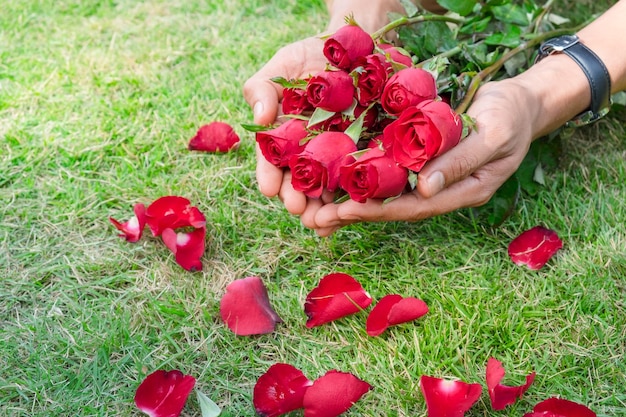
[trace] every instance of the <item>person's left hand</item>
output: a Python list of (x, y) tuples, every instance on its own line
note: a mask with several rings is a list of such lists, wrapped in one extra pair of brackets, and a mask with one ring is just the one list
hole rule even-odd
[(328, 236), (341, 227), (357, 222), (396, 221), (416, 221), (453, 211), (460, 208), (480, 206), (486, 203), (503, 183), (516, 171), (527, 152), (533, 138), (532, 127), (536, 116), (532, 110), (537, 108), (532, 92), (512, 79), (503, 81), (487, 83), (478, 92), (468, 113), (476, 121), (476, 129), (458, 145), (427, 164), (418, 175), (418, 188), (389, 202), (371, 199), (364, 204), (351, 200), (338, 204), (322, 204), (310, 205), (300, 217), (304, 225), (315, 230), (319, 236)]

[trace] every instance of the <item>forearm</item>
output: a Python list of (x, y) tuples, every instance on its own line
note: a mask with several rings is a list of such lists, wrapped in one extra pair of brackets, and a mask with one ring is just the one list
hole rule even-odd
[[(556, 129), (575, 116), (589, 107), (591, 99), (589, 82), (580, 67), (570, 58), (563, 54), (554, 54), (544, 59), (516, 78), (518, 82), (535, 96), (533, 137), (537, 138)], [(606, 66), (611, 77), (612, 93), (626, 89), (626, 51), (623, 47), (623, 39), (626, 39), (626, 27), (623, 23), (626, 19), (626, 0), (621, 0), (592, 23), (578, 33), (581, 42), (597, 54)]]

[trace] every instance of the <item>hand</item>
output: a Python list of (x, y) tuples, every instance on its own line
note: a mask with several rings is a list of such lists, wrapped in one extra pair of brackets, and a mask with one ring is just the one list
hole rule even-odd
[[(279, 84), (272, 82), (271, 78), (280, 76), (286, 79), (303, 79), (324, 69), (327, 61), (323, 54), (323, 40), (318, 37), (311, 37), (282, 47), (267, 63), (244, 84), (244, 96), (249, 105), (253, 108), (254, 122), (263, 125), (274, 123), (280, 114), (280, 102), (282, 98), (282, 88)], [(294, 190), (292, 186), (290, 173), (274, 166), (265, 159), (257, 146), (256, 154), (257, 158), (256, 175), (260, 190), (265, 196), (272, 197), (278, 195), (290, 213), (298, 215), (302, 214), (311, 202), (316, 207), (320, 202), (307, 199), (305, 195)]]
[(319, 205), (315, 211), (311, 210), (303, 220), (305, 226), (315, 229), (319, 236), (327, 236), (345, 225), (363, 221), (416, 221), (453, 211), (460, 208), (480, 206), (486, 203), (503, 183), (516, 171), (528, 151), (533, 138), (533, 123), (535, 115), (533, 109), (537, 107), (529, 90), (512, 78), (498, 82), (490, 82), (480, 88), (468, 113), (476, 122), (477, 128), (456, 147), (428, 163), (419, 174), (417, 189), (387, 203), (380, 200), (368, 200), (365, 204), (350, 200), (340, 204)]

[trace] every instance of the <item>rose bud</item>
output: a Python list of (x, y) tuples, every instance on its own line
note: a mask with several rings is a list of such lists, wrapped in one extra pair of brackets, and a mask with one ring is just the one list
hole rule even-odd
[(305, 148), (300, 142), (308, 135), (305, 121), (296, 119), (291, 119), (276, 128), (270, 130), (257, 132), (256, 139), (262, 153), (269, 162), (278, 167), (287, 167), (290, 157), (299, 153)]
[(312, 77), (308, 82), (306, 92), (309, 102), (315, 107), (319, 107), (330, 112), (342, 112), (352, 105), (355, 88), (353, 79), (347, 72), (341, 71), (323, 71)]
[(406, 186), (408, 181), (408, 170), (400, 166), (389, 156), (377, 146), (369, 149), (357, 159), (353, 162), (340, 168), (340, 187), (350, 195), (350, 198), (358, 202), (363, 203), (369, 198), (387, 198), (396, 196), (402, 193)]
[(341, 132), (323, 132), (309, 141), (301, 153), (292, 157), (288, 163), (292, 173), (292, 185), (296, 191), (300, 191), (309, 197), (318, 198), (322, 195), (323, 190), (335, 191), (339, 184), (339, 170), (350, 153), (357, 151), (355, 143), (349, 136)]
[(404, 110), (399, 117), (384, 129), (382, 142), (385, 149), (399, 165), (416, 172), (420, 171), (425, 163), (457, 145), (460, 140), (463, 126), (460, 118), (449, 105), (441, 101), (428, 100)]
[(313, 111), (314, 109), (313, 105), (309, 103), (307, 98), (305, 89), (297, 88), (287, 88), (283, 90), (282, 108), (283, 114), (301, 114), (309, 111)]
[(437, 87), (434, 77), (428, 72), (420, 68), (407, 68), (399, 71), (389, 78), (384, 88), (381, 99), (381, 103), (385, 111), (393, 115), (398, 115), (405, 109), (411, 106), (414, 106), (425, 100), (433, 100), (437, 95)]
[(392, 69), (391, 64), (386, 61), (384, 56), (380, 54), (372, 54), (367, 56), (358, 58), (355, 62), (355, 72), (358, 74), (357, 79), (357, 96), (359, 104), (363, 106), (367, 106), (381, 97), (385, 84)]
[(323, 54), (327, 58), (331, 65), (344, 70), (351, 70), (353, 67), (353, 63), (357, 57), (368, 55), (372, 53), (374, 48), (374, 43), (372, 37), (357, 25), (345, 25), (324, 41)]
[(412, 60), (409, 54), (404, 49), (396, 47), (391, 44), (380, 44), (379, 47), (384, 53), (388, 62), (392, 62), (398, 64), (403, 65), (410, 68), (413, 64)]

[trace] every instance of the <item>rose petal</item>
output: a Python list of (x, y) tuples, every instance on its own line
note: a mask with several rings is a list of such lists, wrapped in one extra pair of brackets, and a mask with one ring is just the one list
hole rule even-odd
[(253, 392), (253, 402), (256, 412), (263, 417), (275, 417), (303, 407), (303, 400), (306, 389), (313, 384), (301, 371), (291, 365), (282, 363), (278, 363), (273, 365), (258, 379)]
[(312, 386), (307, 389), (303, 397), (304, 417), (336, 417), (346, 411), (366, 393), (372, 388), (370, 384), (361, 380), (349, 373), (342, 372), (335, 370), (331, 370), (321, 377), (314, 381)]
[(154, 236), (160, 236), (163, 230), (168, 228), (173, 229), (190, 226), (196, 228), (203, 228), (206, 224), (206, 220), (204, 216), (197, 207), (192, 206), (189, 200), (183, 197), (175, 196), (164, 196), (154, 201), (146, 210), (146, 222), (150, 228)]
[(534, 408), (532, 413), (526, 413), (523, 417), (596, 417), (596, 413), (585, 406), (568, 400), (552, 397), (537, 404)]
[(526, 384), (519, 386), (507, 386), (499, 384), (504, 377), (505, 371), (501, 362), (494, 358), (489, 358), (486, 369), (486, 382), (493, 410), (502, 410), (508, 405), (512, 404), (526, 392), (534, 380), (536, 373), (534, 372), (526, 376)]
[(349, 275), (342, 273), (333, 273), (323, 277), (318, 286), (307, 295), (304, 307), (305, 312), (308, 318), (306, 323), (306, 327), (311, 328), (356, 313), (370, 305), (372, 301), (371, 297), (355, 279)]
[(134, 211), (135, 215), (125, 222), (121, 223), (110, 216), (109, 220), (119, 231), (123, 232), (118, 236), (125, 238), (129, 242), (137, 242), (141, 238), (146, 222), (146, 209), (144, 205), (139, 203), (134, 206)]
[(136, 406), (143, 412), (152, 417), (175, 417), (179, 416), (196, 381), (194, 377), (186, 375), (177, 370), (167, 371), (161, 370), (157, 370), (146, 377), (137, 389), (134, 398)]
[(540, 270), (556, 252), (563, 247), (563, 243), (555, 231), (541, 226), (535, 226), (521, 234), (510, 243), (508, 247), (508, 253), (512, 261), (518, 265), (524, 265), (533, 270)]
[(377, 303), (368, 316), (366, 324), (367, 335), (376, 336), (382, 334), (389, 326), (412, 321), (428, 313), (428, 307), (425, 302), (419, 299), (412, 297), (403, 298), (402, 296), (395, 294), (391, 294), (384, 297)]
[(427, 404), (428, 413), (428, 417), (463, 417), (468, 410), (477, 402), (480, 397), (483, 387), (479, 384), (469, 384), (462, 381), (452, 381), (423, 375), (420, 379), (420, 387)]
[(202, 264), (200, 260), (204, 253), (205, 249), (205, 243), (206, 229), (202, 227), (189, 232), (176, 232), (171, 229), (165, 229), (162, 233), (162, 238), (165, 245), (174, 253), (176, 262), (185, 269), (189, 271), (198, 271), (202, 270)]
[(222, 298), (220, 304), (220, 314), (222, 319), (226, 324), (229, 329), (238, 335), (250, 335), (271, 333), (275, 328), (276, 323), (282, 322), (282, 320), (270, 305), (267, 290), (259, 277), (253, 276), (242, 279), (235, 280), (226, 287), (226, 292)]
[(193, 138), (189, 141), (188, 148), (190, 150), (210, 152), (227, 152), (238, 147), (240, 139), (234, 130), (229, 124), (223, 122), (215, 121), (201, 127)]

